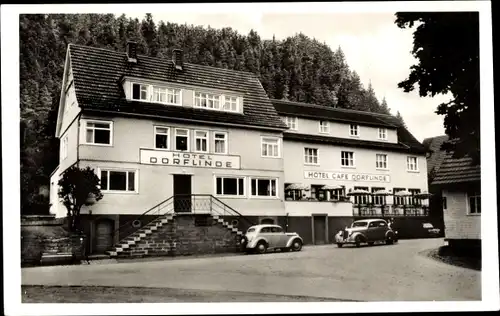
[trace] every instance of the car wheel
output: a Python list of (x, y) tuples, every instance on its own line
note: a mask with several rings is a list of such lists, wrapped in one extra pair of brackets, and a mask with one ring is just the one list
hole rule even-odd
[(386, 244), (388, 244), (389, 245), (394, 243), (394, 236), (390, 234), (386, 237)]
[(257, 252), (261, 254), (265, 253), (267, 250), (267, 246), (265, 242), (259, 242), (256, 247)]
[(373, 246), (374, 244), (374, 242), (368, 242), (369, 247), (370, 246)]
[(337, 243), (338, 248), (342, 248), (343, 244), (341, 243)]
[(294, 240), (292, 244), (292, 250), (295, 251), (300, 251), (302, 247), (302, 243), (301, 241), (297, 239), (298, 240)]
[(360, 236), (356, 236), (355, 241), (355, 243), (356, 247), (360, 247), (361, 245), (362, 240)]

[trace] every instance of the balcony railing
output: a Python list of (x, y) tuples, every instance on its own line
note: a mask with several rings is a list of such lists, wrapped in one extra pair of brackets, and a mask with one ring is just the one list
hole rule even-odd
[(374, 217), (387, 217), (410, 216), (429, 216), (429, 210), (427, 206), (403, 205), (359, 205), (353, 204), (353, 216)]

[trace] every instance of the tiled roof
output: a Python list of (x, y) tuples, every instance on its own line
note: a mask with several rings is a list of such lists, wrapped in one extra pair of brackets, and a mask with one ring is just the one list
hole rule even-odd
[[(239, 125), (286, 129), (286, 125), (281, 120), (271, 103), (258, 79), (253, 73), (237, 71), (185, 63), (182, 71), (175, 70), (173, 63), (170, 59), (148, 57), (139, 55), (137, 59), (137, 64), (128, 64), (126, 53), (78, 45), (69, 45), (70, 59), (78, 103), (83, 109), (104, 110), (124, 113), (151, 114), (165, 118), (186, 118), (223, 123), (228, 122)], [(151, 103), (139, 102), (131, 102), (126, 100), (120, 81), (124, 76), (140, 78), (230, 91), (241, 94), (244, 99), (244, 115), (240, 114), (183, 107), (169, 107)]]
[(440, 136), (429, 138), (424, 139), (423, 145), (429, 153), (427, 160), (427, 171), (429, 174), (432, 170), (437, 171), (437, 170), (443, 161), (446, 153), (444, 150), (441, 150), (441, 146), (444, 142), (448, 140), (448, 135), (443, 135), (445, 136)]
[[(354, 144), (359, 145), (363, 144), (367, 146), (397, 150), (398, 148), (403, 151), (417, 153), (425, 153), (425, 148), (400, 122), (397, 118), (391, 115), (337, 108), (304, 103), (272, 99), (271, 101), (280, 115), (290, 115), (312, 119), (321, 119), (346, 123), (355, 123), (360, 125), (391, 128), (397, 130), (398, 143), (397, 145), (385, 143), (354, 140), (339, 138), (332, 138), (332, 142), (340, 144)], [(318, 135), (318, 139), (323, 138)]]
[(293, 141), (299, 141), (311, 143), (320, 143), (344, 146), (350, 147), (367, 148), (391, 151), (403, 152), (417, 154), (422, 154), (425, 152), (417, 148), (409, 147), (404, 145), (400, 143), (390, 143), (364, 140), (345, 138), (334, 137), (318, 135), (302, 134), (287, 132), (285, 132), (283, 138), (284, 140)]
[(460, 158), (453, 158), (453, 152), (445, 152), (443, 161), (437, 170), (432, 181), (431, 185), (441, 185), (462, 183), (466, 182), (481, 181), (481, 170), (480, 165), (472, 165), (472, 159), (468, 157)]

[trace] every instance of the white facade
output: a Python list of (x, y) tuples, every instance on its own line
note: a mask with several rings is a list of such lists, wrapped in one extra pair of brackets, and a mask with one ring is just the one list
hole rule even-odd
[(481, 239), (481, 211), (477, 212), (478, 208), (474, 206), (475, 202), (477, 205), (477, 195), (457, 190), (452, 191), (448, 190), (443, 190), (442, 194), (444, 199), (443, 204), (443, 208), (445, 228), (445, 239), (451, 239), (462, 240), (467, 239), (476, 240)]

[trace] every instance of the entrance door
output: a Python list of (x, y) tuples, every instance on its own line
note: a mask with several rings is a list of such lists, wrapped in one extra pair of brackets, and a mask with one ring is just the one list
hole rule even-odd
[(175, 212), (191, 212), (192, 208), (191, 207), (191, 175), (173, 175), (173, 182), (174, 204), (174, 208)]
[(313, 216), (314, 234), (314, 244), (325, 244), (326, 242), (325, 238), (326, 236), (326, 216)]
[(96, 245), (95, 250), (96, 253), (103, 253), (111, 249), (113, 245), (113, 243), (114, 221), (108, 219), (104, 219), (96, 222), (96, 230), (95, 241)]

